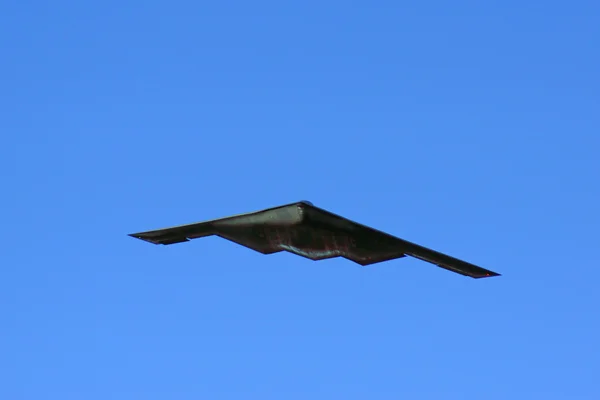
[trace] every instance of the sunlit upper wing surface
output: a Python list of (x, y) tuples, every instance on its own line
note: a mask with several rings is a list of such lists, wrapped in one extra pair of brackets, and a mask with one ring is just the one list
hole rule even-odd
[(314, 260), (318, 260), (336, 257), (344, 257), (363, 266), (406, 256), (411, 256), (434, 264), (457, 273), (475, 278), (498, 276), (499, 274), (480, 267), (360, 224), (315, 206), (307, 201), (299, 202), (249, 213), (185, 225), (132, 234), (130, 236), (156, 244), (172, 244), (212, 235), (216, 235), (265, 254), (287, 251)]

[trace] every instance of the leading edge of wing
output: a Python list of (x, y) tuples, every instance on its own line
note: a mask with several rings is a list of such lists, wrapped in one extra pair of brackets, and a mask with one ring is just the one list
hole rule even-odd
[(222, 222), (240, 217), (249, 216), (295, 205), (302, 203), (312, 205), (312, 203), (305, 201), (301, 201), (269, 208), (261, 210), (238, 214), (210, 220), (188, 224), (175, 226), (154, 230), (129, 234), (127, 235), (150, 243), (157, 244), (168, 245), (178, 243), (186, 242), (192, 239), (200, 238), (217, 234), (214, 224), (218, 222)]

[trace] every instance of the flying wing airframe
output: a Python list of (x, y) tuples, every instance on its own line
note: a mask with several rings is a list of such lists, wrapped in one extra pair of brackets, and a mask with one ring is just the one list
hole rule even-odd
[(454, 272), (474, 278), (482, 278), (496, 276), (500, 274), (425, 247), (407, 241), (358, 223), (315, 206), (308, 200), (243, 214), (196, 223), (131, 234), (128, 235), (151, 243), (165, 245), (186, 242), (192, 239), (215, 235), (262, 253), (269, 254), (285, 251), (313, 260), (321, 260), (336, 257), (343, 257), (363, 266), (408, 256), (417, 258)]

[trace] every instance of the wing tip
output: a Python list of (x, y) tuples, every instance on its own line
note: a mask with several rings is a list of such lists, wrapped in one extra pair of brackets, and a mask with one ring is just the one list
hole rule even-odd
[(142, 233), (130, 233), (132, 234), (128, 234), (127, 236), (141, 240), (151, 243), (155, 244), (159, 244), (161, 243), (157, 241), (152, 239), (152, 238), (147, 236)]
[(173, 236), (152, 236), (148, 234), (144, 233), (136, 233), (132, 234), (128, 234), (128, 236), (148, 242), (153, 244), (160, 245), (158, 244), (167, 245), (178, 243), (188, 242), (189, 241), (188, 237), (179, 235)]
[(473, 278), (477, 279), (494, 277), (501, 276), (503, 276), (500, 274), (492, 271), (488, 271), (481, 275), (473, 276)]

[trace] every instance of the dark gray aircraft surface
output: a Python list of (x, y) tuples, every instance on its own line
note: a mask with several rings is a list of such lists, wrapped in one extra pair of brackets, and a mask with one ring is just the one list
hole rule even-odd
[(469, 263), (360, 224), (317, 207), (307, 200), (259, 211), (196, 223), (132, 234), (130, 236), (152, 243), (166, 245), (184, 242), (198, 238), (215, 235), (229, 240), (264, 254), (286, 251), (314, 260), (343, 257), (364, 266), (407, 256), (411, 256), (431, 263), (457, 273), (474, 278), (499, 276), (499, 274)]

